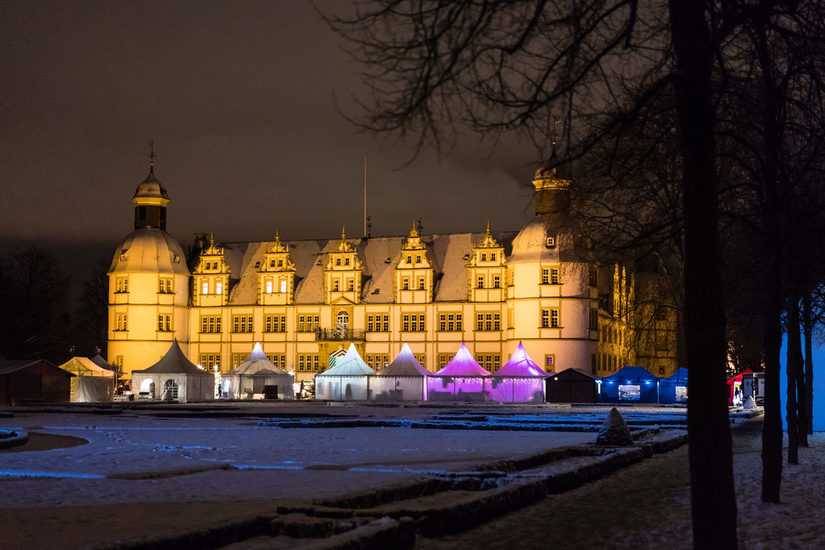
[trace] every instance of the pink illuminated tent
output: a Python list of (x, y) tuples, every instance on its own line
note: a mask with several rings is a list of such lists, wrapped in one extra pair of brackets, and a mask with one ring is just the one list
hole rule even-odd
[(545, 399), (545, 379), (550, 374), (543, 371), (529, 356), (520, 342), (510, 359), (503, 367), (494, 373), (488, 386), (490, 399), (499, 402), (528, 402), (543, 403)]
[(375, 400), (387, 401), (420, 400), (427, 400), (427, 378), (431, 373), (422, 366), (414, 356), (407, 343), (404, 344), (400, 352), (393, 362), (378, 372), (376, 376), (372, 377), (371, 384), (372, 395)]
[(485, 385), (486, 379), (492, 375), (477, 363), (463, 342), (454, 358), (442, 369), (429, 377), (427, 383), (429, 400), (452, 401), (488, 401), (489, 397)]

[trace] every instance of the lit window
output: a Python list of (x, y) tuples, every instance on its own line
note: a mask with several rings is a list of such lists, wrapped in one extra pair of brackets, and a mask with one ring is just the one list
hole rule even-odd
[(280, 292), (282, 293), (286, 293), (287, 291), (287, 281), (286, 279), (282, 279), (280, 282)]
[(266, 288), (265, 292), (268, 294), (271, 294), (273, 290), (273, 285), (272, 281), (266, 281)]
[(201, 294), (205, 295), (209, 294), (209, 286), (208, 282), (204, 281), (202, 284), (202, 290)]
[(222, 282), (217, 282), (216, 285), (216, 292), (214, 292), (218, 295), (221, 295), (222, 293), (222, 286), (223, 286)]

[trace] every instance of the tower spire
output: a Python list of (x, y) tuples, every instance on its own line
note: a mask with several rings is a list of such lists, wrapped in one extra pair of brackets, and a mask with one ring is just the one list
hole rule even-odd
[(150, 150), (148, 157), (149, 157), (150, 161), (150, 176), (153, 175), (154, 161), (154, 160), (156, 156), (154, 152), (154, 141), (152, 138), (148, 143)]

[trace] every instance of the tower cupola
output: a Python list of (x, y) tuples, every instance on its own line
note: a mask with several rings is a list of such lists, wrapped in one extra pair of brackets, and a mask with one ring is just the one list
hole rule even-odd
[(570, 203), (569, 190), (570, 184), (570, 180), (557, 173), (557, 168), (550, 169), (541, 169), (537, 170), (532, 182), (535, 189), (535, 206), (537, 214), (562, 213), (569, 211)]
[(168, 195), (166, 190), (154, 174), (154, 162), (150, 162), (149, 176), (138, 185), (132, 200), (135, 206), (134, 229), (147, 228), (156, 228), (166, 230), (166, 208), (169, 201)]

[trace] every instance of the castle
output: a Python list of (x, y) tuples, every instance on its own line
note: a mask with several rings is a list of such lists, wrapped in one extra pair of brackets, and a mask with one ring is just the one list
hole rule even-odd
[(108, 359), (128, 373), (155, 364), (176, 338), (188, 358), (208, 370), (229, 371), (244, 361), (258, 341), (272, 362), (294, 373), (297, 382), (309, 382), (352, 342), (371, 368), (380, 368), (392, 361), (406, 341), (420, 363), (433, 372), (446, 365), (464, 341), (481, 366), (493, 372), (505, 363), (520, 341), (534, 360), (550, 372), (575, 367), (596, 375), (607, 375), (628, 364), (642, 365), (657, 375), (669, 375), (677, 369), (675, 347), (675, 313), (663, 307), (647, 313), (654, 323), (642, 327), (633, 274), (619, 265), (599, 266), (587, 238), (583, 237), (569, 214), (569, 181), (558, 177), (555, 170), (538, 170), (534, 179), (536, 214), (519, 232), (493, 234), (488, 223), (485, 232), (421, 235), (415, 225), (405, 237), (348, 238), (345, 233), (331, 240), (282, 241), (277, 229), (271, 242), (200, 242), (189, 259), (178, 242), (166, 232), (168, 192), (151, 171), (134, 193), (134, 230), (116, 248), (109, 271)]

